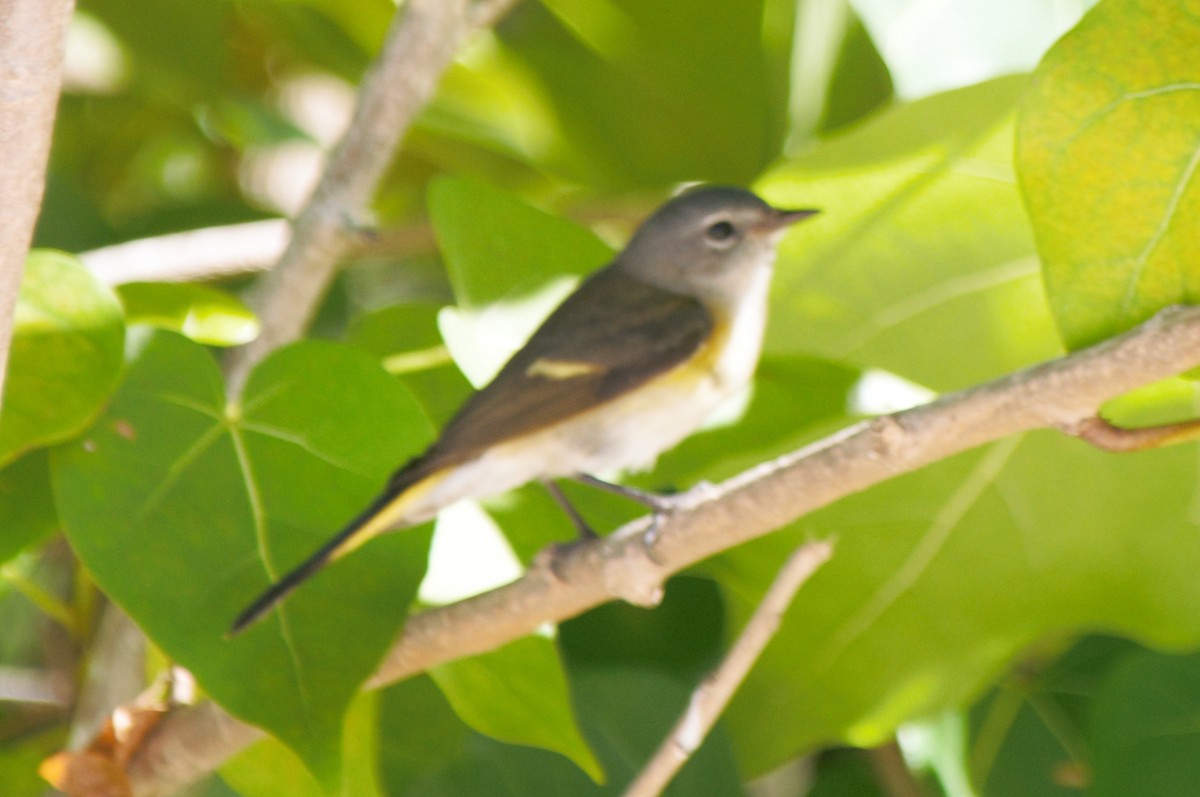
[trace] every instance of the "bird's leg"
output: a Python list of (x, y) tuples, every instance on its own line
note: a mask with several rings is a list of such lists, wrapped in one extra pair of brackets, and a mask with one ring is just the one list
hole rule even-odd
[(562, 490), (554, 481), (547, 479), (542, 482), (550, 494), (568, 516), (577, 530), (580, 540), (595, 539), (599, 537), (571, 503)]
[(671, 497), (629, 486), (608, 482), (587, 474), (579, 474), (573, 477), (578, 481), (626, 498), (648, 507), (652, 512), (651, 524), (645, 533), (644, 541), (648, 551), (652, 550), (657, 539), (661, 521), (675, 508), (675, 502)]

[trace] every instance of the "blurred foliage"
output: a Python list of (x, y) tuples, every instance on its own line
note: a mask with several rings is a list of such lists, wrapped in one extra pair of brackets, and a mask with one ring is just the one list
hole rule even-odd
[[(20, 299), (0, 437), (0, 672), (77, 680), (103, 595), (121, 605), (161, 650), (195, 674), (205, 695), (273, 734), (228, 762), (194, 792), (212, 797), (619, 794), (742, 625), (787, 553), (805, 539), (837, 537), (836, 556), (801, 593), (724, 719), (666, 793), (684, 795), (883, 794), (865, 747), (897, 737), (919, 782), (950, 797), (1192, 794), (1196, 780), (1200, 567), (1194, 446), (1115, 457), (1045, 431), (996, 442), (856, 495), (673, 578), (657, 610), (609, 604), (530, 638), (366, 696), (357, 692), (400, 627), (427, 566), (429, 527), (375, 541), (302, 590), (266, 621), (232, 642), (221, 636), (246, 600), (352, 516), (575, 283), (608, 259), (640, 218), (682, 181), (723, 181), (752, 186), (771, 202), (823, 208), (782, 245), (764, 357), (753, 390), (633, 483), (667, 491), (726, 477), (842, 427), (863, 410), (969, 386), (1118, 333), (1169, 304), (1194, 300), (1197, 256), (1200, 0), (921, 3), (916, 0), (526, 0), (493, 29), (473, 35), (414, 126), (363, 222), (367, 244), (329, 292), (309, 340), (276, 353), (229, 399), (214, 353), (257, 332), (243, 299), (254, 280), (178, 285), (165, 256), (161, 282), (104, 287), (71, 254), (128, 240), (295, 212), (349, 116), (357, 84), (381, 43), (395, 8), (388, 0), (78, 0), (45, 202), (36, 236), (32, 253)], [(35, 795), (37, 761), (64, 743), (70, 703), (0, 677), (0, 784)], [(525, 562), (572, 531), (545, 492), (530, 486), (466, 514)], [(1178, 378), (1122, 397), (1107, 409), (1122, 423), (1150, 423), (1195, 413), (1196, 383)], [(640, 512), (618, 497), (566, 486), (591, 523), (607, 530)], [(480, 577), (469, 546), (439, 553), (464, 584)]]

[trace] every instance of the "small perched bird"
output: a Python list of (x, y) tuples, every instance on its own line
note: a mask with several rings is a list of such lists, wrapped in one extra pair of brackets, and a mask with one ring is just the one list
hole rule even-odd
[(487, 386), (470, 398), (427, 450), (397, 470), (376, 500), (309, 558), (268, 589), (236, 618), (230, 633), (242, 631), (318, 570), (384, 531), (425, 521), (456, 500), (491, 496), (535, 480), (585, 476), (607, 470), (650, 467), (658, 456), (696, 430), (716, 407), (749, 382), (758, 361), (765, 324), (768, 290), (777, 244), (788, 226), (816, 214), (817, 210), (778, 210), (742, 188), (709, 186), (690, 190), (668, 201), (640, 226), (625, 249), (610, 263), (589, 277), (553, 312)]

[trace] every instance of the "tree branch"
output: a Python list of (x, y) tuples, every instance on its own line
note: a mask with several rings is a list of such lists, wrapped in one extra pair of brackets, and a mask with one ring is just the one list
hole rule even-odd
[[(218, 280), (266, 271), (276, 265), (288, 244), (289, 224), (283, 218), (257, 221), (188, 230), (124, 242), (81, 253), (79, 258), (103, 283), (114, 286), (134, 282), (184, 282)], [(435, 251), (435, 240), (429, 223), (419, 223), (369, 233), (356, 233), (349, 238), (345, 257), (352, 258), (384, 255), (394, 257)]]
[(699, 748), (731, 698), (778, 629), (783, 616), (799, 589), (832, 555), (833, 547), (827, 540), (803, 544), (786, 561), (735, 642), (718, 667), (694, 691), (685, 711), (645, 767), (624, 793), (624, 797), (655, 797), (661, 793), (679, 770)]
[(476, 6), (468, 0), (409, 0), (393, 22), (381, 52), (364, 79), (352, 122), (332, 154), (313, 194), (293, 224), (293, 234), (277, 266), (265, 275), (256, 298), (256, 309), (263, 327), (259, 338), (230, 354), (229, 391), (236, 393), (254, 365), (275, 348), (302, 336), (335, 274), (336, 263), (351, 247), (358, 221), (363, 217), (405, 131), (433, 94), (441, 77), (468, 34), (481, 22), (489, 22), (510, 7), (515, 0), (488, 0)]
[[(535, 631), (543, 623), (564, 620), (614, 598), (645, 599), (664, 578), (712, 555), (765, 534), (848, 495), (991, 441), (1040, 428), (1069, 428), (1088, 417), (1106, 400), (1200, 365), (1200, 308), (1171, 308), (1126, 334), (1081, 351), (942, 398), (923, 406), (857, 424), (822, 441), (749, 470), (717, 486), (684, 494), (680, 508), (661, 521), (652, 559), (644, 544), (647, 518), (636, 520), (608, 537), (572, 548), (551, 567), (538, 561), (521, 579), (487, 593), (413, 616), (369, 685), (378, 688), (450, 660), (488, 651)], [(201, 775), (261, 735), (208, 703), (181, 710), (163, 721), (132, 763), (130, 775), (136, 795), (157, 795)]]
[(40, 207), (60, 85), (66, 28), (73, 6), (72, 0), (0, 0), (0, 209), (0, 316), (0, 397), (2, 393), (12, 334), (13, 316), (25, 260)]

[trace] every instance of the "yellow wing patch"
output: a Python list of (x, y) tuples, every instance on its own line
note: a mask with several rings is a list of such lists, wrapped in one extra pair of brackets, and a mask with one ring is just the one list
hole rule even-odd
[(539, 358), (528, 366), (525, 372), (526, 376), (531, 377), (541, 376), (553, 380), (566, 380), (597, 373), (605, 370), (603, 366), (592, 362)]

